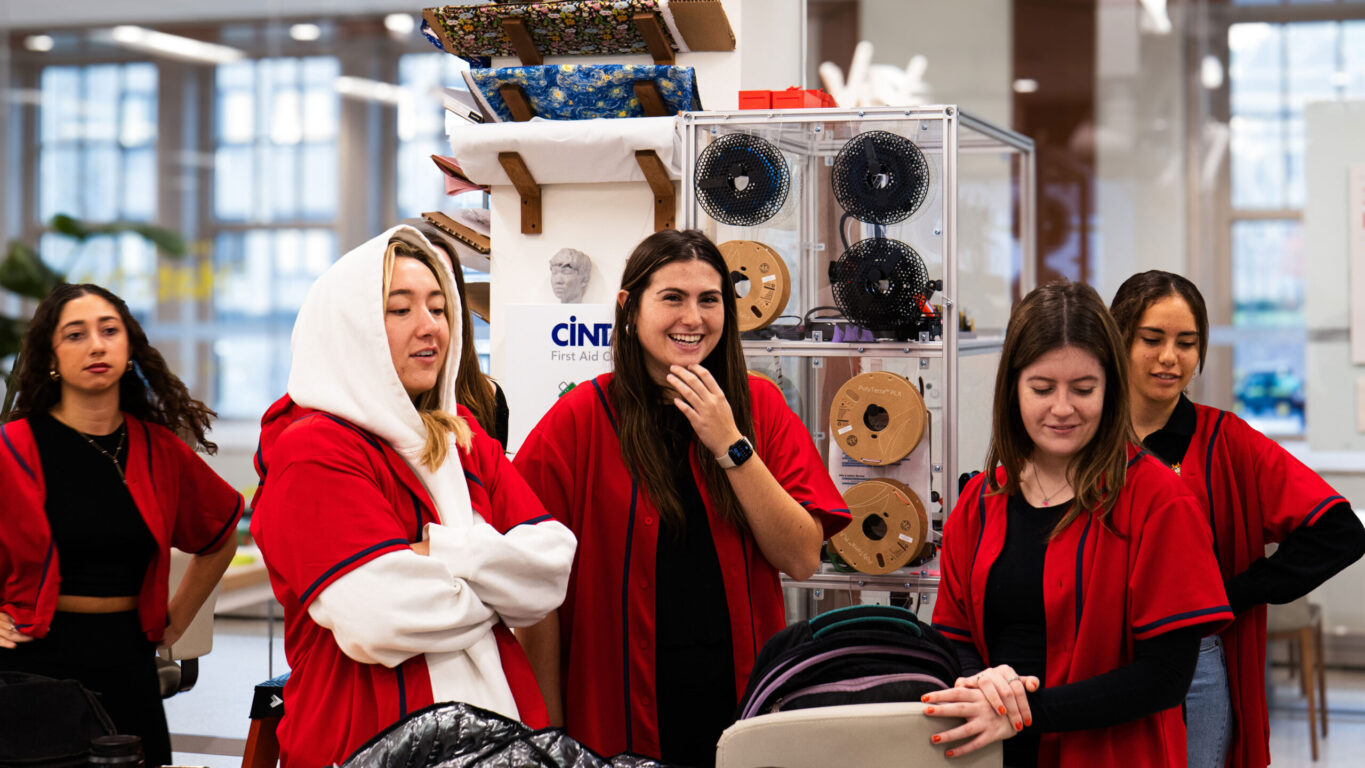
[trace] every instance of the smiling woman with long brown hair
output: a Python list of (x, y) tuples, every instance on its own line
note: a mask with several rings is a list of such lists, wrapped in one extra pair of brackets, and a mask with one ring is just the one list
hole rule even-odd
[[(170, 762), (171, 752), (153, 653), (157, 644), (170, 644), (184, 631), (227, 567), (237, 547), (234, 527), (242, 511), (242, 500), (177, 434), (211, 454), (216, 446), (204, 438), (213, 412), (191, 396), (147, 338), (123, 301), (98, 285), (60, 285), (37, 309), (15, 368), (17, 398), (0, 431), (0, 585), (0, 669), (76, 679), (97, 693), (119, 730), (141, 736), (149, 765)], [(195, 554), (175, 595), (167, 598), (170, 546)]]
[(785, 624), (778, 570), (803, 579), (816, 569), (822, 540), (848, 523), (849, 516), (805, 428), (772, 383), (748, 375), (740, 345), (734, 291), (719, 249), (698, 231), (663, 230), (641, 241), (626, 263), (618, 298), (612, 347), (614, 371), (579, 386), (561, 398), (525, 440), (514, 462), (552, 515), (569, 525), (581, 541), (570, 592), (558, 614), (521, 633), (554, 719), (564, 719), (569, 734), (603, 754), (633, 751), (693, 767), (713, 764), (718, 734), (730, 722), (760, 646)]

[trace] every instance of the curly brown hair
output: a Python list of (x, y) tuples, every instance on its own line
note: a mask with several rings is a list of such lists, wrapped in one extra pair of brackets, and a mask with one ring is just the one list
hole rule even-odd
[(164, 426), (188, 440), (192, 436), (195, 448), (213, 455), (218, 446), (204, 437), (216, 413), (191, 395), (182, 381), (170, 371), (162, 355), (148, 341), (145, 333), (121, 298), (104, 288), (93, 284), (61, 284), (40, 303), (31, 322), (15, 365), (11, 384), (17, 392), (13, 407), (0, 417), (0, 422), (9, 422), (52, 409), (61, 399), (61, 385), (50, 378), (49, 371), (55, 366), (52, 339), (63, 309), (68, 302), (81, 296), (93, 294), (109, 302), (116, 309), (128, 335), (129, 356), (134, 368), (119, 379), (119, 408), (138, 419)]

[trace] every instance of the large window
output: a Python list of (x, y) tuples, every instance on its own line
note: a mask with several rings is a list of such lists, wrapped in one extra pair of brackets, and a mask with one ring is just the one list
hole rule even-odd
[[(38, 203), (35, 213), (40, 222), (48, 222), (56, 214), (68, 214), (91, 224), (119, 221), (147, 222), (153, 219), (157, 208), (157, 128), (158, 71), (152, 63), (44, 67), (39, 78), (38, 161)], [(137, 315), (147, 317), (156, 303), (156, 260), (154, 248), (136, 235), (95, 238), (81, 245), (54, 233), (42, 234), (38, 249), (47, 263), (74, 281), (102, 283), (124, 298)]]
[(1365, 21), (1312, 21), (1277, 23), (1244, 21), (1227, 26), (1229, 130), (1229, 215), (1234, 337), (1234, 383), (1238, 408), (1263, 431), (1282, 434), (1303, 432), (1304, 424), (1305, 332), (1302, 213), (1304, 202), (1304, 106), (1312, 101), (1359, 97), (1365, 90)]
[(216, 373), (217, 411), (225, 418), (255, 419), (286, 389), (289, 360), (289, 330), (311, 283), (338, 256), (334, 225), (338, 214), (338, 171), (339, 97), (334, 86), (341, 69), (335, 57), (251, 59), (218, 66), (215, 77), (213, 209), (213, 314), (221, 329), (213, 343)]

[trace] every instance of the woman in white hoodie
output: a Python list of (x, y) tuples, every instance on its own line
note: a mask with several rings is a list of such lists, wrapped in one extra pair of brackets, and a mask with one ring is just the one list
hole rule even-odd
[(295, 323), (288, 393), (265, 414), (256, 462), (261, 481), (250, 528), (263, 553), (275, 594), (284, 606), (290, 678), (285, 688), (286, 712), (279, 728), (282, 766), (320, 766), (338, 762), (392, 722), (435, 701), (463, 701), (542, 727), (546, 711), (525, 656), (507, 628), (535, 624), (563, 601), (575, 547), (574, 535), (550, 517), (492, 439), (455, 402), (455, 378), (460, 352), (460, 311), (450, 271), (416, 230), (400, 225), (342, 256), (312, 287)]

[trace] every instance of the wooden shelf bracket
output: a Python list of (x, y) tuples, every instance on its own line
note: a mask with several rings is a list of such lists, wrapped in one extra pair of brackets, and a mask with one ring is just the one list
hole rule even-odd
[(499, 86), (499, 93), (512, 116), (514, 122), (525, 122), (530, 120), (535, 113), (522, 86), (517, 83), (504, 83)]
[(502, 26), (518, 56), (524, 66), (538, 66), (543, 64), (543, 58), (523, 20), (519, 18), (503, 17), (501, 21)]
[(652, 12), (641, 12), (633, 15), (632, 20), (637, 30), (643, 39), (655, 64), (670, 66), (675, 64), (675, 53), (669, 43), (663, 27), (657, 14)]
[(673, 184), (662, 161), (654, 150), (637, 150), (635, 154), (637, 162), (644, 174), (654, 196), (655, 216), (655, 232), (675, 228), (676, 206), (676, 196)]
[(542, 234), (542, 226), (541, 189), (518, 152), (501, 152), (498, 156), (499, 162), (521, 197), (521, 234)]

